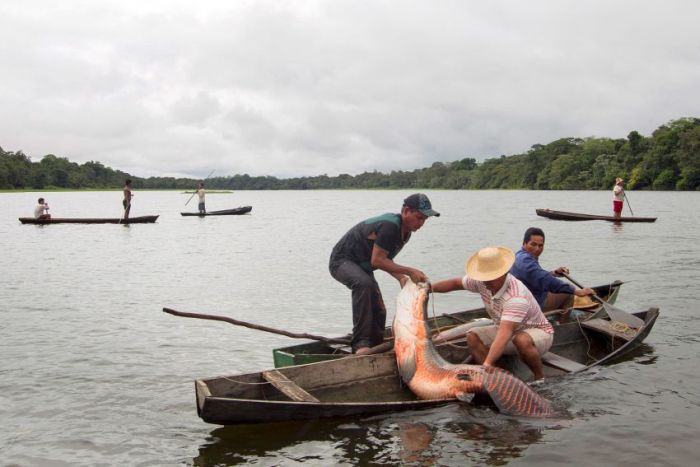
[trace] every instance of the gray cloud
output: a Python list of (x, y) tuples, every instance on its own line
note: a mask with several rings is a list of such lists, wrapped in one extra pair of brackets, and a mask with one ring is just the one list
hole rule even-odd
[(4, 70), (0, 77), (0, 143), (5, 150), (22, 150), (36, 160), (49, 152), (81, 163), (91, 159), (139, 175), (202, 176), (215, 167), (217, 174), (275, 175), (280, 177), (413, 169), (465, 157), (481, 159), (526, 151), (532, 145), (567, 136), (625, 136), (631, 129), (647, 134), (673, 118), (697, 115), (700, 102), (696, 88), (700, 78), (700, 33), (695, 24), (700, 5), (690, 1), (501, 1), (479, 2), (445, 1), (197, 1), (8, 1), (0, 3), (0, 58)]

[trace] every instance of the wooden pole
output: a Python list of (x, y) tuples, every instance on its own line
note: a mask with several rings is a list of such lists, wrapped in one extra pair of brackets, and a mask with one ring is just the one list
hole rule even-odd
[(162, 311), (176, 316), (201, 319), (221, 321), (227, 322), (234, 325), (276, 334), (282, 335), (293, 338), (298, 338), (315, 340), (329, 343), (344, 344), (349, 344), (351, 339), (345, 338), (331, 338), (304, 333), (295, 333), (246, 322), (223, 316), (178, 311), (164, 307)]

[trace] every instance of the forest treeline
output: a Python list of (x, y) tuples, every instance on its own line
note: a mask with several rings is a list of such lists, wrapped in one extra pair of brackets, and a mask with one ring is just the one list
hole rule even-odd
[[(325, 175), (284, 179), (268, 176), (237, 175), (207, 179), (207, 188), (236, 190), (329, 189), (493, 189), (572, 190), (609, 189), (617, 176), (625, 178), (627, 189), (672, 190), (700, 190), (700, 118), (681, 118), (662, 125), (648, 138), (632, 130), (625, 139), (595, 138), (562, 138), (547, 144), (535, 144), (526, 153), (487, 159), (480, 163), (469, 157), (447, 163), (435, 162), (430, 167), (408, 171), (396, 171), (386, 174), (375, 171), (355, 175), (343, 174), (333, 177)], [(50, 154), (35, 162), (21, 152), (8, 152), (0, 148), (0, 189), (100, 189), (121, 188), (126, 178), (131, 178), (136, 189), (192, 189), (199, 180), (188, 178), (158, 177), (143, 178), (107, 167), (100, 163), (92, 161), (81, 164)]]

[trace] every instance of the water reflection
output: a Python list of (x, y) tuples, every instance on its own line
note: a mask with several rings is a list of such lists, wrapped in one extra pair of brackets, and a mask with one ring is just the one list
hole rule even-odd
[(268, 464), (278, 464), (288, 462), (317, 462), (332, 459), (335, 464), (369, 465), (376, 464), (422, 465), (475, 463), (482, 465), (500, 465), (522, 456), (530, 445), (541, 442), (543, 431), (552, 424), (552, 420), (536, 420), (505, 416), (490, 408), (451, 404), (441, 408), (377, 416), (365, 419), (319, 420), (305, 422), (223, 427), (214, 429), (193, 460), (194, 466), (206, 466), (261, 462)]

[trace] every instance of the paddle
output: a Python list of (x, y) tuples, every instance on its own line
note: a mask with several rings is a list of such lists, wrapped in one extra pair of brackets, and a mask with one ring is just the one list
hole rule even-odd
[(304, 333), (295, 333), (246, 322), (223, 316), (195, 313), (177, 311), (169, 308), (164, 307), (162, 311), (176, 316), (202, 319), (223, 321), (238, 326), (240, 326), (295, 338), (302, 338), (338, 344), (349, 344), (350, 340), (346, 338), (331, 338)]
[[(195, 190), (191, 196), (187, 201), (185, 204), (186, 207), (187, 205), (191, 200), (197, 192), (197, 190)], [(214, 168), (204, 180), (205, 181), (214, 173), (215, 169)]]
[[(593, 294), (594, 298), (603, 305), (603, 307), (612, 321), (618, 321), (626, 324), (631, 327), (639, 328), (645, 324), (643, 320), (620, 309), (615, 307), (601, 298), (597, 295)], [(565, 277), (576, 286), (580, 288), (584, 288), (581, 284), (567, 274), (562, 272), (561, 275)]]
[(633, 217), (634, 215), (634, 214), (631, 207), (631, 204), (627, 195), (625, 191), (623, 191), (623, 195), (627, 203), (629, 209), (632, 215)]

